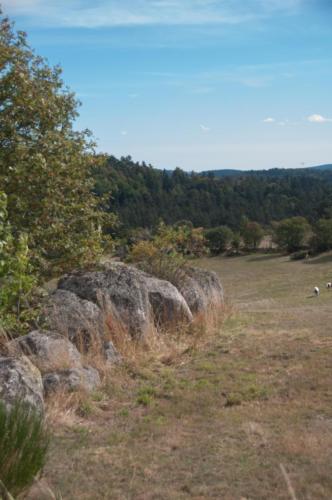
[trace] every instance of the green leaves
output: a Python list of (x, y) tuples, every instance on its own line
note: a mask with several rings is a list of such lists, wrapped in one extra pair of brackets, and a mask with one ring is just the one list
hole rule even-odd
[(92, 185), (91, 174), (100, 161), (94, 155), (94, 144), (89, 131), (78, 132), (74, 130), (73, 125), (79, 103), (63, 83), (59, 67), (51, 68), (31, 50), (23, 33), (16, 33), (8, 20), (2, 19), (0, 23), (0, 187), (7, 195), (7, 208), (13, 235), (16, 239), (21, 232), (29, 234), (29, 245), (34, 266), (43, 273), (54, 273), (93, 261), (101, 252), (102, 236), (100, 228), (105, 222), (112, 223), (113, 218), (99, 208), (100, 201), (91, 193)]

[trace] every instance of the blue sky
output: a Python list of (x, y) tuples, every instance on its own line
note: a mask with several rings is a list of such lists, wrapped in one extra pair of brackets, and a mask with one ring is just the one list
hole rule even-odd
[(64, 70), (63, 78), (82, 102), (77, 127), (92, 129), (100, 150), (117, 156), (130, 155), (136, 160), (143, 160), (160, 168), (182, 167), (186, 170), (203, 170), (219, 168), (268, 168), (278, 166), (296, 167), (332, 162), (332, 0), (0, 0), (4, 10), (16, 23), (17, 28), (28, 31), (30, 44), (52, 64), (60, 64)]

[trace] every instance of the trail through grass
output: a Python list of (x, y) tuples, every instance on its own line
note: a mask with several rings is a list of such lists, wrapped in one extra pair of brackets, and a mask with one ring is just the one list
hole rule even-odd
[[(46, 473), (46, 479), (53, 490), (60, 490), (64, 499), (130, 499), (134, 500), (171, 499), (220, 499), (225, 500), (290, 499), (290, 484), (298, 499), (332, 499), (332, 292), (324, 289), (325, 282), (332, 280), (332, 256), (302, 262), (290, 262), (285, 256), (253, 255), (247, 257), (203, 259), (198, 264), (214, 270), (221, 276), (232, 311), (218, 334), (198, 350), (169, 365), (151, 361), (133, 370), (118, 368), (104, 391), (96, 393), (82, 410), (82, 417), (69, 419), (67, 424), (58, 425)], [(318, 298), (312, 296), (312, 288), (317, 285), (323, 290)]]

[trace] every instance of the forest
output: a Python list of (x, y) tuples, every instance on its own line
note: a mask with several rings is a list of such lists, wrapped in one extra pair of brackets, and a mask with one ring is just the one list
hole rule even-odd
[(95, 193), (106, 197), (108, 210), (118, 215), (121, 229), (126, 230), (138, 227), (155, 228), (161, 219), (167, 224), (173, 224), (181, 220), (188, 220), (196, 227), (210, 228), (225, 224), (233, 230), (238, 230), (244, 216), (265, 226), (286, 218), (300, 216), (304, 217), (312, 224), (323, 218), (330, 218), (332, 205), (332, 174), (330, 170), (310, 169), (277, 169), (245, 172), (228, 177), (215, 177), (213, 173), (187, 173), (178, 168), (173, 171), (156, 169), (144, 163), (135, 163), (130, 156), (118, 159), (110, 155), (99, 168), (95, 170)]

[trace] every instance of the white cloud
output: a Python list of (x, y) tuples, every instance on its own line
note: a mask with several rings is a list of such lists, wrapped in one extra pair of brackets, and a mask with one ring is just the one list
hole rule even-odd
[(92, 27), (147, 25), (193, 25), (216, 24), (238, 24), (273, 15), (277, 12), (288, 12), (296, 8), (301, 0), (246, 0), (246, 2), (239, 0), (134, 0), (97, 0), (93, 2), (85, 0), (2, 0), (3, 9), (6, 13), (27, 16), (31, 23), (52, 26)]
[(331, 118), (327, 118), (319, 114), (313, 114), (308, 117), (307, 120), (312, 123), (321, 123), (332, 122), (332, 120)]
[(123, 130), (120, 132), (122, 136), (125, 136), (129, 133), (125, 130)]
[(263, 122), (266, 123), (274, 123), (275, 121), (275, 119), (271, 117), (268, 117), (264, 119)]
[(210, 128), (206, 126), (201, 124), (200, 127), (202, 131), (206, 133), (210, 131), (211, 130)]

